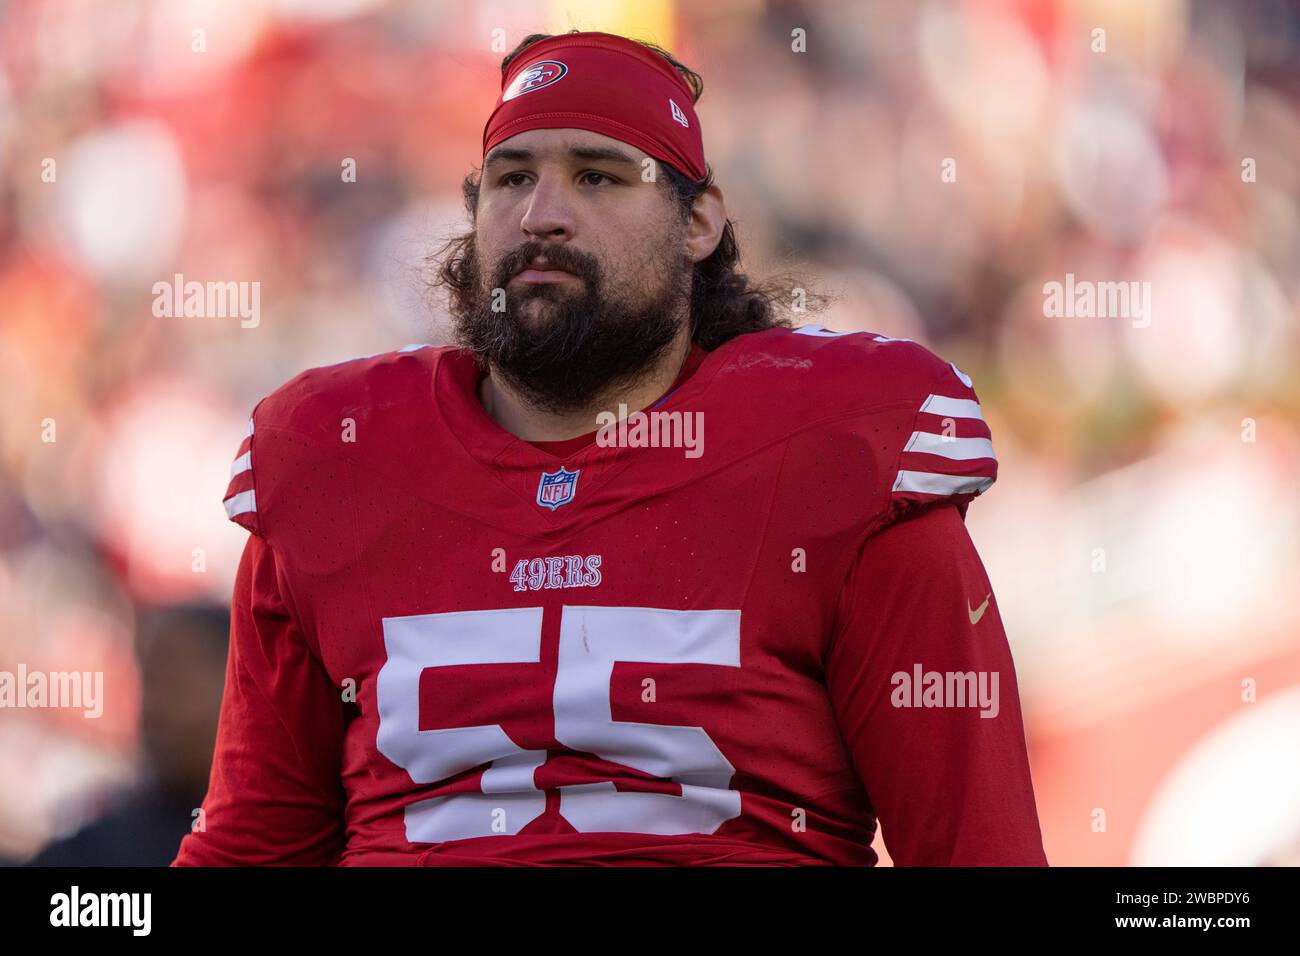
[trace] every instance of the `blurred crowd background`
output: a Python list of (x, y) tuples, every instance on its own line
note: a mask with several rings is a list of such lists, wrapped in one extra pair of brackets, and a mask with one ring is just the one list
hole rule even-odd
[[(302, 368), (447, 337), (443, 303), (427, 290), (428, 256), (465, 224), (459, 183), (480, 157), (482, 125), (499, 90), (499, 59), (528, 33), (597, 28), (659, 42), (704, 75), (704, 142), (753, 273), (801, 265), (839, 298), (815, 322), (921, 340), (973, 376), (1000, 455), (1000, 481), (971, 507), (968, 525), (990, 572), (1016, 659), (1046, 851), (1052, 864), (1300, 864), (1300, 32), (1300, 6), (1288, 0), (994, 0), (912, 3), (611, 0), (602, 3), (339, 0), (9, 0), (0, 13), (0, 671), (103, 671), (105, 708), (97, 720), (70, 709), (0, 709), (0, 859), (78, 863), (168, 862), (205, 788), (226, 655), (227, 602), (245, 532), (226, 521), (220, 499), (252, 405)], [(155, 317), (152, 285), (185, 279), (261, 282), (261, 320)], [(1045, 316), (1044, 284), (1077, 280), (1150, 282), (1151, 320)], [(341, 181), (344, 160), (356, 161), (356, 182)]]

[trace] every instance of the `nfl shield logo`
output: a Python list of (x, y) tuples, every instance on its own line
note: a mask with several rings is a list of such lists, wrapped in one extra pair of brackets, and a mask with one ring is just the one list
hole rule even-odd
[(553, 472), (543, 472), (540, 480), (537, 497), (537, 504), (553, 510), (574, 500), (577, 479), (581, 469), (570, 471), (563, 467)]

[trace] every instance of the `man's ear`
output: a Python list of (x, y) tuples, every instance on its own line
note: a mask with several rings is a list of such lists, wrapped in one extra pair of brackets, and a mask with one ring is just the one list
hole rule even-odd
[(686, 253), (691, 262), (699, 262), (711, 255), (721, 240), (727, 220), (723, 195), (719, 186), (711, 185), (699, 196), (695, 199), (686, 235)]

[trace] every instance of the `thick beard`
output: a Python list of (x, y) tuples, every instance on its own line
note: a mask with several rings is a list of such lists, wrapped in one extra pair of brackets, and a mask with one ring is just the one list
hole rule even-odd
[[(457, 341), (532, 406), (559, 415), (590, 408), (612, 392), (630, 386), (651, 371), (680, 330), (688, 312), (691, 276), (688, 260), (668, 266), (670, 280), (658, 291), (645, 290), (635, 303), (607, 298), (601, 269), (595, 258), (565, 246), (529, 241), (499, 262), (491, 283), (481, 283), (477, 248), (468, 249), (476, 294), (453, 311)], [(534, 258), (544, 254), (552, 266), (578, 275), (583, 284), (516, 284), (506, 296), (506, 311), (493, 312), (493, 289), (506, 289), (508, 281)], [(522, 314), (525, 304), (535, 299), (545, 303), (540, 309), (530, 306), (527, 319)]]

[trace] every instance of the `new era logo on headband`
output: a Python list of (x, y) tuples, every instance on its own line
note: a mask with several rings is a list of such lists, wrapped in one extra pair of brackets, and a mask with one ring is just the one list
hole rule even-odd
[(521, 95), (550, 85), (567, 75), (568, 68), (564, 63), (554, 60), (543, 60), (529, 65), (519, 74), (502, 95), (502, 102), (507, 101)]
[(671, 109), (673, 119), (685, 128), (689, 128), (689, 121), (685, 114), (677, 104), (670, 97), (669, 102)]

